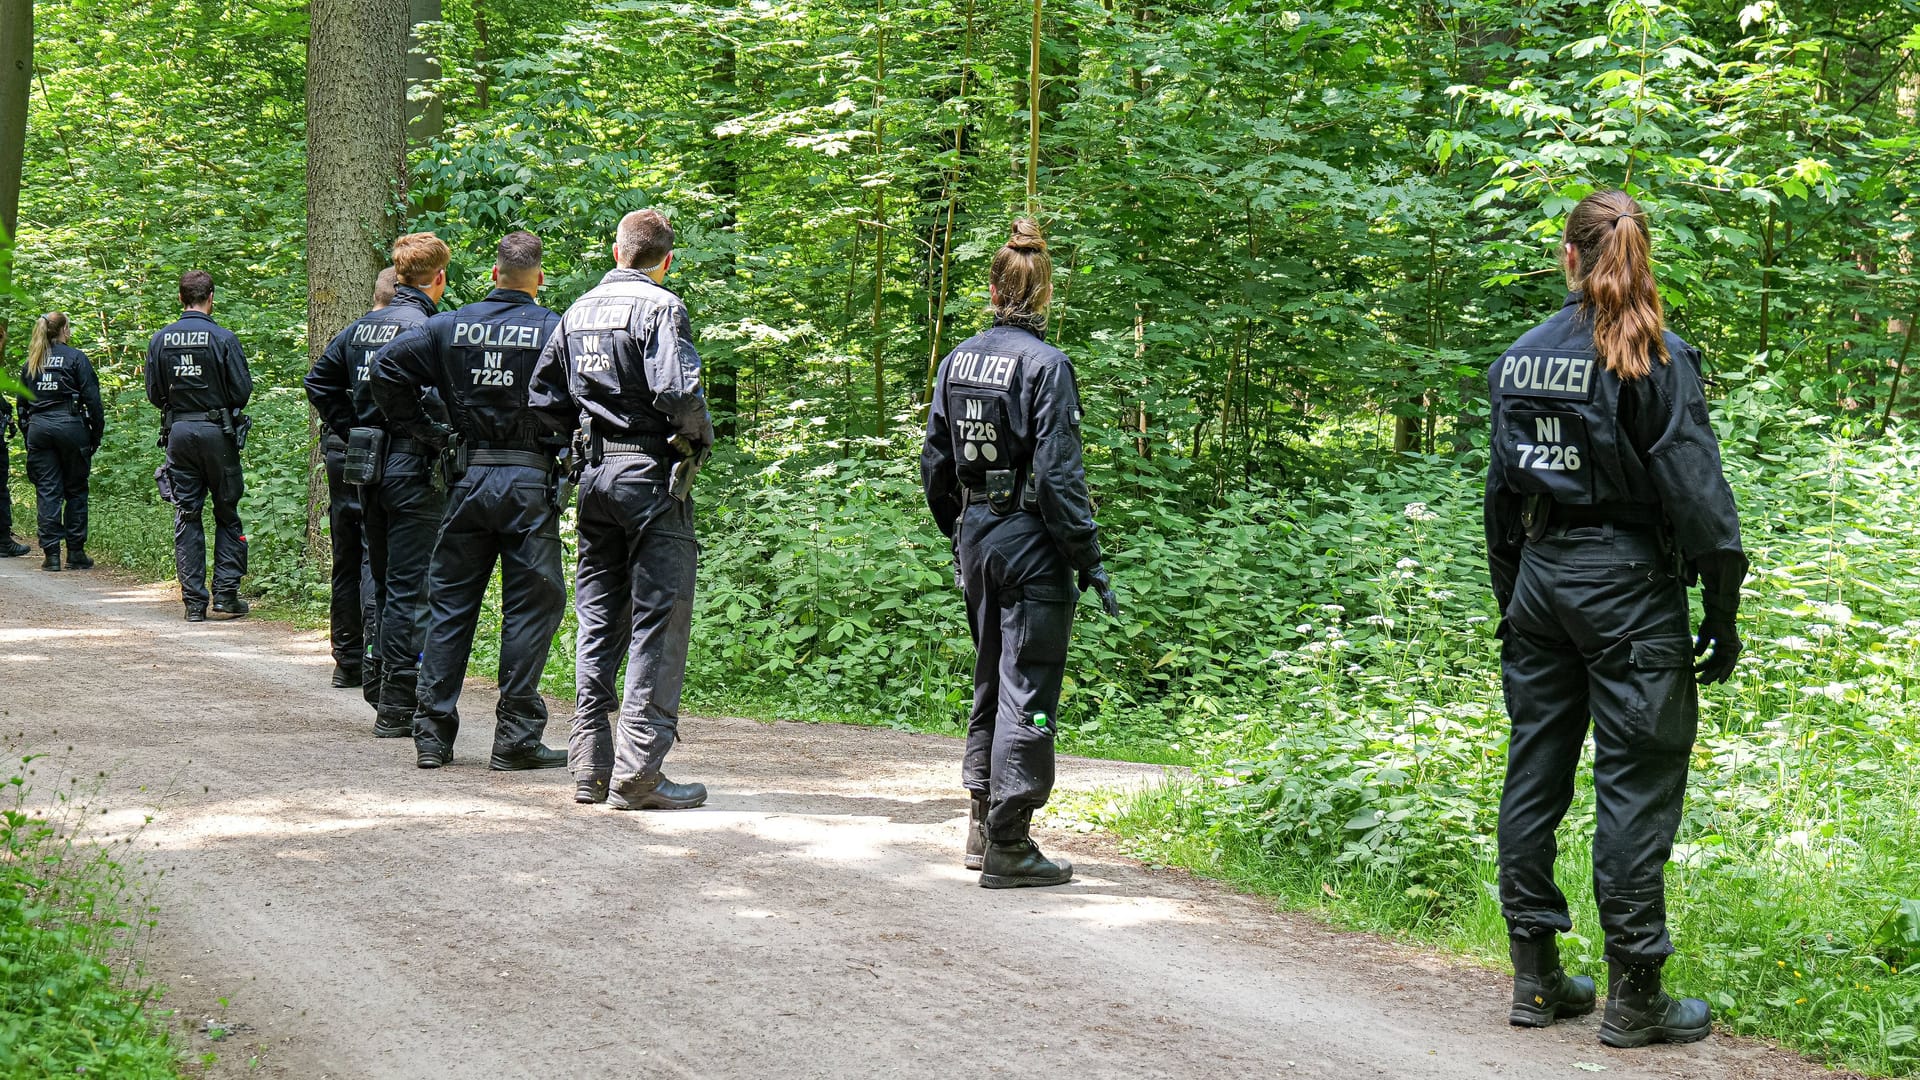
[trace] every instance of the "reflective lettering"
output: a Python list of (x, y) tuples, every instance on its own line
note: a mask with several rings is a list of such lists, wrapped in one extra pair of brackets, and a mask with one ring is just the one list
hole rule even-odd
[(534, 325), (477, 323), (455, 323), (453, 344), (489, 348), (537, 349), (540, 345), (540, 327)]

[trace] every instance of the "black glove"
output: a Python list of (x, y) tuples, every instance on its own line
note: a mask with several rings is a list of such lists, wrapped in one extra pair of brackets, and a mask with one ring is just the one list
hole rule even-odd
[(1696, 677), (1703, 686), (1728, 681), (1743, 647), (1731, 615), (1718, 616), (1710, 615), (1702, 620), (1695, 648), (1695, 657), (1706, 656), (1695, 668)]
[(1091, 589), (1095, 590), (1107, 615), (1116, 620), (1121, 617), (1121, 610), (1112, 588), (1110, 577), (1102, 564), (1079, 571), (1078, 584), (1083, 592)]
[(1695, 656), (1704, 658), (1694, 669), (1701, 684), (1710, 685), (1728, 680), (1743, 649), (1735, 624), (1741, 589), (1749, 564), (1744, 554), (1737, 552), (1715, 552), (1696, 560), (1695, 565), (1700, 578), (1704, 613), (1695, 647)]
[(20, 432), (15, 420), (9, 418), (4, 425), (4, 435), (6, 439), (10, 440), (18, 438)]

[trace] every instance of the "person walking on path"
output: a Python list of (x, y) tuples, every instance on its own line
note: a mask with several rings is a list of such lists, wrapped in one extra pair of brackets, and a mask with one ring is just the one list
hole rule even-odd
[(1046, 312), (1052, 296), (1051, 259), (1037, 225), (1023, 218), (993, 259), (990, 274), (993, 326), (959, 344), (940, 364), (921, 460), (924, 494), (937, 526), (953, 541), (976, 655), (973, 698), (961, 775), (971, 801), (965, 866), (982, 871), (980, 885), (991, 888), (1058, 885), (1071, 880), (1072, 864), (1044, 856), (1030, 836), (1031, 817), (1049, 798), (1055, 775), (1056, 723), (1075, 606), (1081, 592), (1094, 588), (1111, 615), (1119, 614), (1106, 571), (1082, 462), (1081, 409), (1071, 360), (1045, 340)]
[(27, 361), (18, 378), (25, 390), (18, 402), (19, 423), (25, 433), (28, 474), (36, 489), (39, 542), (44, 554), (43, 570), (60, 571), (64, 543), (67, 569), (84, 570), (94, 566), (85, 549), (88, 533), (90, 467), (104, 433), (104, 416), (97, 374), (86, 354), (70, 345), (71, 323), (63, 312), (51, 312), (37, 319), (30, 341)]
[[(691, 485), (693, 475), (715, 438), (685, 304), (663, 283), (674, 261), (674, 229), (657, 210), (629, 212), (617, 226), (613, 270), (571, 306), (535, 369), (528, 402), (552, 432), (575, 438), (576, 451), (583, 454), (577, 522), (577, 701), (568, 762), (576, 783), (575, 801), (628, 810), (686, 809), (702, 805), (708, 794), (703, 784), (671, 782), (663, 773), (664, 760), (676, 739), (691, 627), (697, 553)], [(625, 694), (616, 697), (615, 684), (623, 658), (627, 663)]]
[(165, 463), (175, 509), (175, 562), (188, 622), (204, 621), (208, 610), (207, 559), (203, 509), (211, 497), (216, 528), (212, 597), (213, 611), (238, 617), (247, 614), (249, 606), (237, 593), (247, 567), (247, 541), (238, 508), (245, 488), (240, 456), (250, 421), (243, 415), (254, 385), (239, 338), (213, 320), (214, 283), (207, 270), (190, 270), (179, 281), (182, 317), (153, 335), (147, 352), (145, 375), (147, 398), (161, 412)]
[[(1593, 980), (1564, 972), (1556, 936), (1572, 929), (1566, 898), (1555, 883), (1556, 830), (1570, 806), (1583, 744), (1592, 721), (1596, 804), (1593, 879), (1610, 974), (1600, 1040), (1616, 1048), (1703, 1039), (1712, 1027), (1705, 1001), (1672, 998), (1662, 990), (1661, 970), (1671, 952), (1663, 873), (1674, 843), (1698, 720), (1697, 684), (1726, 681), (1742, 649), (1734, 622), (1746, 570), (1737, 513), (1704, 397), (1698, 351), (1667, 330), (1651, 265), (1649, 219), (1637, 202), (1618, 190), (1587, 195), (1569, 214), (1560, 255), (1571, 290), (1559, 312), (1520, 337), (1490, 368), (1492, 447), (1484, 506), (1490, 575), (1502, 615), (1498, 633), (1511, 738), (1498, 826), (1499, 888), (1515, 973), (1510, 1023), (1539, 1028), (1595, 1008)], [(1699, 581), (1705, 613), (1697, 638), (1690, 634), (1687, 585)]]

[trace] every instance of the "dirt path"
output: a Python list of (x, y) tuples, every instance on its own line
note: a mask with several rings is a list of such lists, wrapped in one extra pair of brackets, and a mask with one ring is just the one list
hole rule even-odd
[[(1694, 1047), (1625, 1054), (1600, 1047), (1593, 1018), (1538, 1034), (1504, 1025), (1504, 979), (1359, 935), (1333, 933), (1177, 872), (1154, 872), (1071, 835), (1042, 837), (1080, 865), (1071, 887), (1008, 894), (980, 890), (956, 862), (966, 806), (955, 788), (957, 745), (946, 739), (871, 729), (690, 719), (671, 774), (705, 781), (715, 793), (703, 811), (631, 815), (571, 804), (565, 773), (493, 774), (484, 769), (492, 695), (470, 688), (456, 767), (425, 774), (411, 767), (411, 744), (370, 738), (371, 714), (355, 693), (328, 689), (324, 641), (264, 621), (186, 625), (172, 593), (85, 574), (46, 575), (25, 559), (0, 561), (0, 724), (55, 756), (39, 764), (39, 792), (75, 776), (111, 831), (152, 819), (136, 842), (158, 876), (159, 927), (149, 961), (186, 1017), (217, 1016), (240, 1032), (217, 1045), (220, 1073), (301, 1078), (719, 1077), (1576, 1077), (1768, 1078), (1828, 1075), (1785, 1053), (1720, 1035)], [(1078, 788), (1152, 782), (1149, 768), (1063, 760), (1061, 784)]]

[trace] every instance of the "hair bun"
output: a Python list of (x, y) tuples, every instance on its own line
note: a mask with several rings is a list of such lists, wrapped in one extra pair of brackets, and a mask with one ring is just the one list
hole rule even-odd
[(1030, 219), (1021, 218), (1015, 221), (1009, 238), (1006, 243), (1006, 247), (1017, 252), (1043, 252), (1047, 250), (1047, 245), (1038, 225)]

